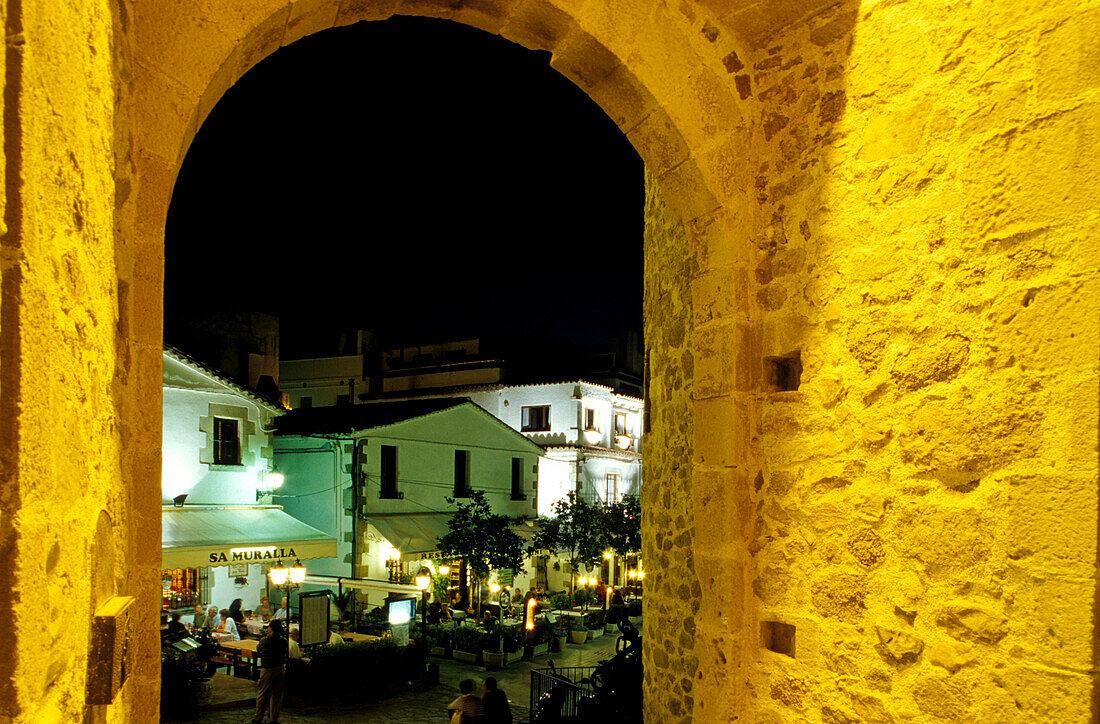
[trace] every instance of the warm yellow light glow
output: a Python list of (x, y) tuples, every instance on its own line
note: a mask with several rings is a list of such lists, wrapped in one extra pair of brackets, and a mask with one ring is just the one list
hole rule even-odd
[(528, 600), (526, 607), (525, 629), (529, 631), (533, 631), (535, 627), (534, 615), (534, 610), (537, 603), (536, 599), (532, 598)]
[(637, 576), (638, 579), (643, 579), (644, 577), (644, 572), (640, 571), (638, 571)]
[(630, 570), (628, 574), (629, 578), (633, 579), (637, 577), (637, 571)]
[(500, 585), (496, 583), (492, 583), (489, 587), (491, 592), (495, 594), (496, 593), (498, 593), (501, 589)]
[(280, 565), (270, 569), (268, 573), (271, 583), (277, 586), (285, 585), (290, 574), (290, 570), (287, 568)]
[(603, 558), (606, 560), (610, 560), (612, 557), (612, 553), (606, 550), (603, 554)]
[(281, 473), (272, 471), (267, 474), (265, 483), (269, 489), (274, 489), (279, 488), (283, 483), (286, 477)]
[(418, 575), (416, 578), (416, 583), (419, 588), (423, 591), (427, 590), (431, 583), (431, 575)]
[(303, 583), (306, 573), (306, 568), (299, 562), (297, 562), (293, 567), (289, 568), (289, 577), (291, 582), (295, 585), (300, 585)]
[(439, 574), (446, 576), (450, 573), (450, 566), (446, 564), (443, 564), (438, 567)]

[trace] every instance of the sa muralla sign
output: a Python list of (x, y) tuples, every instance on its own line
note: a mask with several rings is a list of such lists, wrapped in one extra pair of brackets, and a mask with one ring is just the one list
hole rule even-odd
[(268, 547), (258, 548), (238, 548), (221, 551), (216, 551), (209, 553), (208, 560), (210, 564), (215, 565), (227, 563), (236, 563), (270, 561), (275, 561), (283, 559), (293, 559), (298, 557), (294, 548)]

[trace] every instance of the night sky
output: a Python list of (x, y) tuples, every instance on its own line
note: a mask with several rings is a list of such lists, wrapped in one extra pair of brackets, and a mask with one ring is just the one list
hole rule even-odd
[(549, 56), (468, 27), (443, 21), (397, 18), (325, 31), (280, 50), (253, 69), (226, 94), (195, 138), (179, 176), (166, 226), (166, 335), (170, 341), (175, 321), (198, 310), (229, 308), (280, 314), (284, 349), (336, 327), (361, 326), (403, 343), (476, 335), (534, 335), (589, 344), (604, 343), (612, 330), (641, 329), (643, 165), (623, 135), (584, 93), (549, 66)]

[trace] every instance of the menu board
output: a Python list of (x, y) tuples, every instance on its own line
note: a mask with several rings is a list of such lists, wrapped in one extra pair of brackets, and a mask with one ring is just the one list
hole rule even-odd
[(305, 646), (327, 643), (329, 639), (329, 599), (327, 591), (302, 592), (299, 597), (301, 623), (300, 628), (300, 645)]

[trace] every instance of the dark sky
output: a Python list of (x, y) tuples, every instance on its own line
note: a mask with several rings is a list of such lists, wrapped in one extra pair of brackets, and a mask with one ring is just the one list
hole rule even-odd
[(253, 309), (281, 315), (284, 344), (329, 326), (359, 325), (404, 342), (479, 334), (535, 334), (584, 343), (606, 342), (610, 330), (641, 327), (643, 165), (620, 131), (584, 93), (550, 67), (548, 53), (534, 52), (478, 30), (443, 21), (397, 18), (325, 31), (280, 50), (253, 69), (225, 95), (195, 138), (179, 176), (166, 226), (166, 336), (177, 319), (202, 306)]

